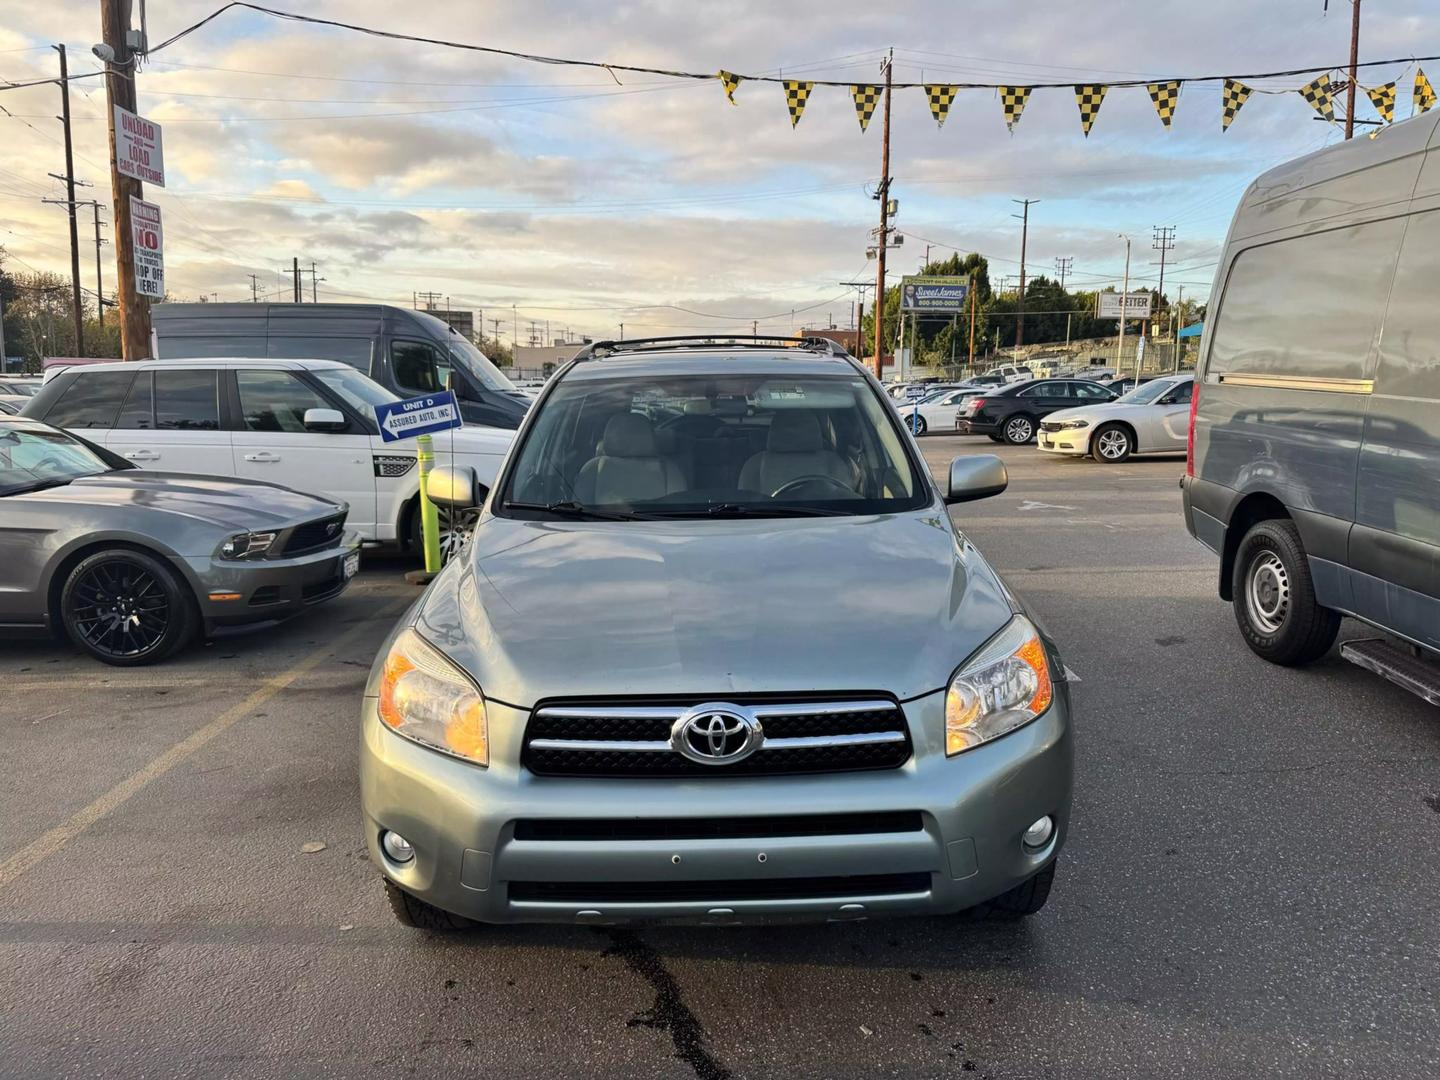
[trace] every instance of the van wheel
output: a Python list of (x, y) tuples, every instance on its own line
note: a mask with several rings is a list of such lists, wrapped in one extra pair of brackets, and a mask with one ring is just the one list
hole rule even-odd
[(1282, 666), (1303, 666), (1327, 654), (1338, 634), (1342, 616), (1318, 604), (1303, 545), (1296, 526), (1290, 520), (1274, 519), (1257, 522), (1242, 539), (1235, 557), (1232, 582), (1233, 607), (1239, 628), (1249, 648), (1263, 659)]
[(1005, 419), (1003, 433), (1005, 441), (1013, 445), (1021, 445), (1031, 442), (1035, 436), (1035, 425), (1033, 420), (1030, 416), (1023, 414), (1018, 414)]
[(1038, 913), (1045, 905), (1052, 888), (1058, 862), (1052, 861), (1049, 865), (1019, 885), (973, 909), (974, 915), (979, 918), (997, 921), (1013, 921)]
[(1134, 448), (1133, 439), (1128, 429), (1120, 424), (1111, 424), (1103, 427), (1095, 433), (1092, 449), (1093, 456), (1099, 461), (1106, 463), (1122, 463), (1130, 457)]
[(398, 921), (403, 925), (413, 928), (444, 932), (468, 929), (477, 925), (473, 921), (443, 910), (413, 896), (386, 879), (383, 882), (390, 908)]

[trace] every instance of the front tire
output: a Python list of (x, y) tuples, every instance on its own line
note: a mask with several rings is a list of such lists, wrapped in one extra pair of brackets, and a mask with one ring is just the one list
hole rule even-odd
[(1049, 865), (1019, 885), (977, 907), (974, 912), (979, 918), (997, 921), (1015, 921), (1037, 913), (1045, 906), (1051, 891), (1056, 871), (1056, 861), (1052, 861)]
[(1003, 430), (1004, 441), (1012, 445), (1023, 445), (1035, 440), (1035, 422), (1030, 416), (1023, 414), (1017, 414), (1009, 417), (1004, 421)]
[(414, 928), (442, 932), (450, 932), (472, 928), (478, 924), (470, 920), (446, 911), (417, 898), (385, 879), (383, 883), (389, 905), (396, 919), (403, 925)]
[[(452, 511), (444, 507), (436, 506), (440, 534), (441, 566), (445, 565), (465, 548), (472, 534), (478, 515), (478, 510), (462, 511)], [(406, 518), (406, 548), (409, 553), (424, 559), (424, 550), (421, 529), (420, 505), (418, 497), (411, 505)]]
[(1327, 654), (1339, 633), (1341, 615), (1318, 604), (1303, 544), (1294, 522), (1283, 519), (1260, 521), (1245, 534), (1237, 550), (1232, 572), (1233, 608), (1242, 637), (1254, 654), (1281, 666), (1304, 666)]
[(199, 620), (194, 597), (187, 583), (161, 559), (129, 548), (112, 548), (88, 556), (71, 569), (61, 589), (59, 608), (60, 623), (71, 642), (97, 660), (115, 666), (139, 666), (159, 662), (187, 645), (196, 635)]
[(1102, 427), (1094, 434), (1091, 446), (1092, 453), (1096, 460), (1104, 463), (1117, 464), (1128, 460), (1134, 450), (1134, 438), (1129, 429), (1121, 424), (1110, 424)]
[(910, 417), (907, 417), (907, 426), (909, 426), (913, 434), (918, 437), (926, 434), (928, 429), (928, 425), (924, 417), (918, 414), (914, 414)]

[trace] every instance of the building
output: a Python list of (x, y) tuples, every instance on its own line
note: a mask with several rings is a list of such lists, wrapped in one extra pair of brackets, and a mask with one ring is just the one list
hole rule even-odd
[(477, 340), (475, 334), (475, 312), (470, 310), (457, 310), (443, 309), (427, 305), (422, 310), (426, 313), (440, 319), (462, 336), (473, 343)]
[(552, 345), (538, 346), (517, 345), (513, 349), (513, 368), (510, 373), (514, 378), (545, 378), (561, 365), (573, 358), (583, 346), (590, 343), (589, 337), (578, 341), (557, 340)]
[(799, 336), (806, 337), (818, 337), (828, 339), (839, 344), (854, 356), (858, 356), (860, 331), (851, 329), (832, 328), (807, 328), (799, 331)]

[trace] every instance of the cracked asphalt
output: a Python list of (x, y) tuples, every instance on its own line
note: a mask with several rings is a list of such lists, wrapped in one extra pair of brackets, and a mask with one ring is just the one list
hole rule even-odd
[[(0, 1076), (203, 1077), (577, 1076), (674, 1077), (1433, 1077), (1440, 1065), (1440, 712), (1333, 656), (1304, 672), (1274, 669), (1248, 654), (1215, 591), (1216, 561), (1183, 531), (1175, 458), (1109, 466), (1044, 458), (1031, 448), (1000, 448), (1012, 471), (1005, 496), (955, 509), (956, 518), (1058, 637), (1076, 682), (1078, 776), (1073, 831), (1048, 908), (1022, 926), (930, 919), (774, 929), (491, 928), (453, 937), (410, 931), (393, 923), (359, 837), (356, 705), (374, 649), (408, 597), (401, 561), (372, 558), (344, 598), (274, 632), (208, 644), (158, 669), (111, 671), (43, 642), (0, 641), (0, 724), (6, 775), (0, 787)], [(955, 453), (992, 450), (988, 441), (936, 436), (922, 442), (937, 473)]]

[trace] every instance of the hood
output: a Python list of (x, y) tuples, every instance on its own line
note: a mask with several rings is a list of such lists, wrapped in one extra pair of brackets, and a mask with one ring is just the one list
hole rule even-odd
[(1053, 422), (1068, 419), (1086, 419), (1092, 422), (1135, 414), (1136, 410), (1145, 409), (1144, 405), (1120, 404), (1113, 402), (1105, 402), (1054, 411), (1043, 418), (1045, 422)]
[(76, 480), (66, 486), (50, 488), (9, 498), (55, 505), (83, 507), (109, 507), (174, 514), (228, 531), (262, 531), (331, 514), (344, 505), (262, 482), (138, 470), (119, 470)]
[(977, 551), (953, 531), (940, 509), (877, 517), (657, 522), (539, 522), (490, 517), (481, 522), (462, 569), (445, 574), (430, 587), (418, 621), (419, 631), (472, 674), (488, 697), (525, 708), (544, 698), (794, 692), (824, 695), (841, 691), (888, 692), (905, 699), (944, 687), (956, 667), (1005, 624), (1015, 610), (1011, 597)]

